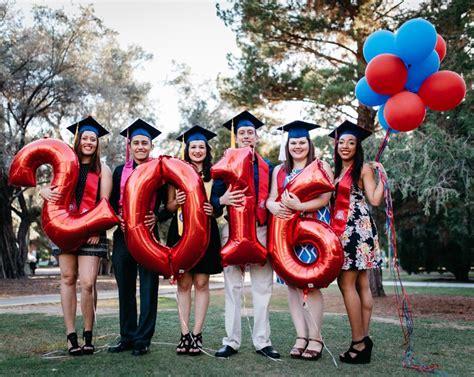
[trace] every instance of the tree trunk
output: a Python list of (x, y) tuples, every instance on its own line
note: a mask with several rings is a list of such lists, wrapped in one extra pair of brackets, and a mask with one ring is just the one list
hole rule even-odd
[(372, 296), (377, 297), (384, 297), (386, 296), (384, 290), (382, 280), (382, 269), (380, 268), (375, 268), (377, 269), (373, 269), (369, 270), (369, 280), (371, 292), (372, 292)]
[(12, 189), (7, 185), (7, 177), (5, 169), (2, 167), (0, 171), (0, 253), (0, 278), (18, 278), (24, 275), (23, 267), (25, 263), (18, 263), (19, 255), (19, 249), (15, 235), (13, 224), (12, 214), (10, 206), (10, 202), (12, 193)]

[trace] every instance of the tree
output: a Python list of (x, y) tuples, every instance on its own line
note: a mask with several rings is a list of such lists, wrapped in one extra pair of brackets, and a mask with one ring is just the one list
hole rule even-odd
[(96, 104), (106, 107), (113, 97), (118, 102), (117, 93), (128, 94), (127, 102), (130, 106), (121, 108), (110, 106), (117, 118), (129, 116), (143, 105), (150, 85), (136, 83), (131, 74), (136, 64), (147, 56), (139, 49), (120, 50), (111, 30), (107, 29), (95, 15), (92, 7), (80, 8), (79, 15), (70, 17), (60, 10), (55, 11), (45, 7), (34, 7), (33, 12), (33, 25), (29, 27), (23, 25), (14, 8), (9, 4), (1, 4), (0, 11), (2, 16), (0, 26), (0, 93), (1, 112), (0, 179), (0, 227), (2, 234), (0, 241), (0, 277), (23, 277), (23, 266), (26, 259), (28, 231), (31, 223), (38, 219), (39, 210), (36, 206), (29, 207), (23, 191), (7, 186), (8, 168), (16, 152), (34, 137), (42, 136), (45, 132), (60, 137), (59, 125), (65, 122), (71, 122), (93, 110), (101, 110)]

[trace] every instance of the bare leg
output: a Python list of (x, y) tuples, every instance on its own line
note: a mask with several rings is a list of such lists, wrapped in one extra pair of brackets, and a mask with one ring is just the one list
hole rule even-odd
[(210, 299), (209, 286), (209, 274), (195, 274), (193, 279), (195, 292), (195, 322), (193, 332), (195, 334), (201, 333), (207, 312), (209, 304)]
[(68, 334), (75, 331), (75, 322), (77, 302), (76, 292), (77, 272), (77, 256), (70, 254), (60, 254), (58, 258), (59, 262), (61, 277), (61, 290), (60, 288), (61, 296), (61, 302), (66, 330), (66, 334)]
[(189, 328), (189, 323), (191, 307), (191, 298), (192, 278), (192, 274), (186, 271), (178, 280), (178, 288), (177, 292), (179, 309), (179, 315), (181, 331), (182, 334), (186, 334), (190, 331)]
[(96, 291), (95, 287), (96, 283), (99, 265), (99, 257), (91, 256), (78, 256), (79, 276), (81, 288), (81, 309), (83, 317), (84, 326), (84, 330), (88, 331), (92, 330), (95, 317), (95, 309), (96, 297), (94, 297)]
[[(302, 295), (301, 291), (293, 287), (288, 286), (288, 298), (289, 308), (291, 316), (296, 332), (298, 338), (308, 338), (308, 330), (306, 324), (304, 315), (304, 311), (302, 299)], [(303, 339), (296, 339), (294, 347), (295, 348), (305, 349), (307, 342)]]
[[(304, 311), (305, 322), (308, 329), (308, 338), (318, 340), (322, 342), (321, 329), (323, 317), (324, 307), (324, 301), (322, 293), (319, 289), (313, 289), (309, 291), (307, 298), (307, 307)], [(321, 352), (322, 348), (323, 347), (321, 343), (314, 341), (309, 341), (308, 345), (307, 350), (312, 350), (316, 351)], [(298, 290), (301, 298), (303, 297), (303, 292), (300, 290)]]
[[(352, 341), (358, 341), (364, 338), (365, 336), (362, 317), (362, 306), (359, 294), (356, 288), (356, 281), (360, 271), (342, 271), (338, 278), (338, 285), (343, 297), (351, 328), (352, 336)], [(365, 347), (364, 343), (361, 343), (354, 346), (355, 349), (361, 350)], [(351, 356), (355, 356), (353, 353)]]
[(369, 328), (370, 322), (373, 306), (373, 298), (371, 293), (369, 280), (367, 271), (361, 271), (358, 276), (356, 282), (356, 286), (361, 302), (361, 311), (363, 330), (364, 336), (369, 336)]

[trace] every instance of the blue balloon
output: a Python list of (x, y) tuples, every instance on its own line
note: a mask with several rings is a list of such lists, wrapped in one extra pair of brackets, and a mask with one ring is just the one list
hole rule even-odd
[(391, 31), (385, 30), (378, 30), (370, 35), (366, 40), (363, 47), (363, 56), (367, 63), (371, 60), (376, 56), (385, 53), (396, 54), (395, 39), (395, 35)]
[(388, 100), (390, 96), (381, 95), (372, 90), (369, 86), (365, 77), (360, 79), (355, 88), (355, 94), (357, 99), (363, 104), (367, 106), (376, 106), (384, 104)]
[(435, 27), (429, 22), (420, 18), (415, 18), (404, 23), (398, 30), (395, 35), (396, 53), (408, 65), (412, 65), (423, 62), (433, 51), (435, 47), (437, 39), (437, 35)]
[(397, 133), (400, 131), (397, 131), (391, 128), (390, 127), (386, 121), (384, 115), (384, 105), (383, 105), (378, 109), (377, 116), (378, 120), (383, 129), (386, 130), (390, 129), (392, 133)]
[(438, 71), (440, 66), (440, 60), (437, 52), (433, 51), (425, 60), (418, 64), (412, 66), (408, 68), (408, 78), (405, 87), (412, 92), (417, 93), (424, 80), (434, 73)]

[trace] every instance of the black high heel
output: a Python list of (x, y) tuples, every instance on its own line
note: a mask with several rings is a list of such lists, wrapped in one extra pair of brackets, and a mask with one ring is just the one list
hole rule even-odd
[(189, 356), (196, 356), (200, 354), (201, 354), (202, 344), (202, 333), (197, 334), (193, 334), (192, 332), (190, 333), (191, 343), (188, 352)]
[(191, 346), (192, 340), (189, 332), (186, 334), (181, 334), (180, 342), (176, 348), (176, 352), (178, 355), (182, 355), (189, 354), (189, 351)]
[(83, 351), (81, 347), (78, 344), (77, 332), (72, 332), (67, 335), (67, 340), (71, 345), (72, 346), (68, 348), (68, 351), (69, 355), (74, 356), (79, 356), (83, 355)]
[[(373, 343), (369, 337), (366, 337), (361, 340), (357, 341), (352, 341), (349, 349), (344, 354), (339, 356), (340, 361), (345, 363), (352, 364), (365, 364), (370, 363), (371, 356), (371, 352), (373, 347)], [(363, 343), (364, 343), (364, 349), (360, 350), (356, 349), (352, 346)], [(356, 355), (351, 357), (351, 353)]]
[(83, 338), (85, 342), (85, 343), (82, 347), (83, 354), (86, 355), (93, 355), (95, 348), (93, 344), (92, 343), (93, 335), (92, 331), (87, 331), (83, 330)]

